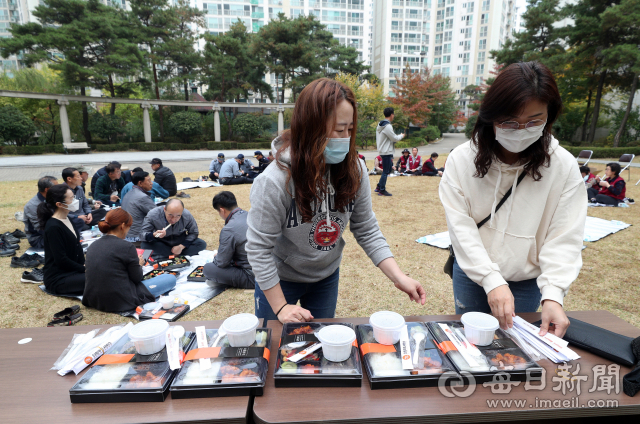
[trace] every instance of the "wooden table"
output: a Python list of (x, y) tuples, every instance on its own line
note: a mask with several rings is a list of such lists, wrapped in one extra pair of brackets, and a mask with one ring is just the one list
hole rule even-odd
[[(68, 391), (83, 375), (76, 376), (73, 372), (63, 377), (50, 369), (56, 360), (70, 342), (74, 333), (85, 333), (95, 328), (108, 329), (108, 325), (44, 328), (0, 329), (0, 423), (45, 423), (49, 424), (96, 423), (114, 424), (119, 423), (246, 423), (250, 402), (250, 397), (231, 397), (172, 400), (170, 395), (164, 402), (71, 404)], [(194, 331), (194, 327), (219, 328), (223, 321), (202, 321), (170, 323), (182, 325), (187, 331)], [(18, 341), (25, 338), (33, 338), (31, 342), (19, 346)]]
[[(475, 392), (468, 397), (445, 397), (436, 387), (405, 389), (371, 390), (365, 370), (361, 388), (275, 388), (273, 377), (277, 351), (282, 325), (275, 321), (268, 321), (268, 327), (272, 329), (272, 345), (269, 372), (264, 396), (255, 398), (253, 410), (256, 423), (300, 423), (304, 422), (343, 423), (372, 423), (393, 422), (412, 423), (452, 423), (559, 419), (561, 423), (575, 422), (586, 423), (586, 417), (640, 414), (640, 394), (632, 398), (623, 394), (621, 378), (631, 369), (620, 366), (619, 394), (596, 391), (588, 393), (594, 385), (593, 366), (612, 362), (573, 347), (583, 357), (572, 364), (580, 363), (580, 371), (575, 373), (575, 364), (572, 369), (577, 376), (587, 376), (588, 380), (581, 383), (581, 395), (576, 400), (576, 387), (565, 395), (552, 389), (561, 387), (553, 378), (560, 380), (556, 375), (556, 365), (546, 359), (538, 362), (546, 369), (546, 389), (524, 391), (524, 383), (512, 388), (509, 394), (494, 394), (491, 387), (476, 386)], [(640, 330), (608, 312), (602, 311), (585, 311), (581, 312), (568, 312), (570, 316), (631, 337), (640, 337)], [(425, 321), (459, 319), (459, 315), (408, 317), (406, 321)], [(618, 408), (587, 408), (588, 402), (618, 401)], [(368, 323), (368, 318), (342, 318), (329, 320), (316, 320), (320, 322), (347, 322), (355, 324)], [(502, 406), (500, 400), (524, 400), (524, 406)], [(541, 318), (539, 312), (520, 315), (531, 323)], [(539, 400), (560, 402), (559, 407), (544, 407)], [(498, 400), (498, 406), (490, 406), (488, 402)], [(562, 401), (569, 401), (563, 408)], [(636, 416), (634, 423), (640, 422)]]

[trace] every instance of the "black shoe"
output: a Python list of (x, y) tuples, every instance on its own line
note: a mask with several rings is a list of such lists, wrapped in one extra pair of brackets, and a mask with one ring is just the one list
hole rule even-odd
[(14, 256), (15, 254), (15, 249), (11, 249), (7, 247), (6, 243), (2, 241), (0, 241), (0, 257), (7, 257)]
[(0, 239), (0, 244), (1, 248), (7, 249), (10, 250), (15, 250), (13, 251), (19, 250), (20, 247), (19, 244), (12, 244)]
[(20, 242), (20, 239), (13, 236), (11, 233), (7, 232), (2, 235), (2, 239), (6, 242), (10, 244), (15, 244)]
[(11, 262), (10, 266), (14, 268), (32, 268), (36, 267), (40, 265), (40, 263), (38, 260), (34, 259), (27, 255), (23, 255), (23, 256), (19, 258), (14, 256), (11, 260)]
[(36, 253), (33, 253), (29, 255), (32, 259), (36, 260), (42, 265), (44, 265), (45, 261), (45, 258), (42, 256)]
[(381, 196), (392, 196), (392, 194), (385, 190), (382, 190), (378, 192), (378, 195)]
[(183, 192), (178, 192), (180, 193), (177, 193), (175, 197), (180, 198), (190, 198), (191, 196)]
[(22, 231), (18, 229), (17, 228), (14, 232), (10, 233), (13, 237), (15, 237), (19, 239), (23, 239), (27, 238), (26, 234)]
[(21, 278), (21, 282), (28, 283), (34, 283), (38, 284), (42, 282), (44, 278), (44, 274), (42, 270), (37, 268), (34, 268), (31, 272), (27, 271), (24, 271)]

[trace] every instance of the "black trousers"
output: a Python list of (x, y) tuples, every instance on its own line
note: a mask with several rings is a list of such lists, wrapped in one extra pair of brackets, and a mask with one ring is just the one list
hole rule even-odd
[(107, 212), (105, 209), (101, 208), (95, 210), (92, 210), (91, 215), (92, 213), (92, 220), (88, 225), (92, 227), (93, 226), (98, 225), (99, 222), (106, 216)]
[(617, 206), (620, 202), (612, 197), (602, 194), (598, 194), (599, 189), (591, 188), (587, 189), (588, 200), (590, 201), (595, 198), (596, 202), (601, 204)]
[(218, 177), (214, 175), (214, 174), (212, 171), (209, 175), (209, 179), (212, 181), (217, 181), (218, 179)]
[(252, 184), (254, 179), (243, 176), (238, 176), (240, 177), (228, 178), (222, 178), (220, 179), (220, 183), (224, 185), (229, 185), (248, 184)]
[(84, 292), (85, 282), (85, 273), (74, 273), (57, 281), (53, 284), (49, 285), (45, 282), (46, 289), (57, 295), (82, 296)]
[[(165, 243), (158, 241), (151, 243), (144, 241), (140, 243), (140, 248), (147, 250), (153, 250), (153, 257), (168, 257), (174, 254), (171, 251), (172, 247)], [(182, 251), (181, 256), (193, 256), (198, 254), (201, 250), (205, 250), (207, 245), (205, 241), (198, 238), (187, 248)]]

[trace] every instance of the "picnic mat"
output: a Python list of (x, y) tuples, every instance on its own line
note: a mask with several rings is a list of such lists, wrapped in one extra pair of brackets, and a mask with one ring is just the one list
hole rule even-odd
[(177, 190), (184, 190), (197, 188), (219, 187), (223, 185), (213, 181), (194, 181), (190, 182), (177, 182)]
[[(199, 306), (216, 297), (226, 289), (227, 285), (220, 285), (210, 286), (205, 282), (191, 282), (187, 281), (188, 275), (198, 266), (204, 265), (209, 260), (213, 258), (214, 251), (200, 251), (199, 255), (188, 257), (191, 263), (188, 267), (180, 269), (180, 274), (178, 275), (175, 289), (169, 293), (169, 296), (178, 296), (183, 299), (187, 300), (190, 307), (189, 313)], [(48, 291), (44, 285), (37, 286), (45, 293), (54, 296), (77, 299), (82, 301), (82, 296), (78, 296), (56, 295)], [(135, 311), (128, 311), (116, 313), (122, 316), (128, 317), (133, 315)]]
[[(615, 207), (614, 205), (610, 205), (599, 203), (588, 203), (588, 207)], [(617, 207), (630, 207), (630, 205), (624, 202), (619, 202), (621, 203), (618, 203)]]
[[(632, 226), (621, 221), (614, 220), (610, 221), (599, 218), (587, 216), (586, 218), (583, 241), (588, 242), (594, 242), (603, 238), (609, 235), (625, 229)], [(443, 249), (448, 249), (451, 243), (448, 231), (422, 237), (416, 240), (416, 242), (429, 245)]]

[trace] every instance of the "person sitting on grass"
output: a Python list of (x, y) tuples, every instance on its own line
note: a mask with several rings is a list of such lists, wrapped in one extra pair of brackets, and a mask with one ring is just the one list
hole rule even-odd
[(77, 211), (79, 207), (79, 201), (75, 198), (72, 190), (65, 184), (51, 186), (47, 192), (45, 201), (38, 206), (37, 212), (40, 228), (44, 228), (44, 242), (45, 264), (43, 269), (44, 275), (44, 284), (47, 290), (56, 295), (80, 296), (84, 293), (85, 279), (85, 259), (78, 232), (74, 228), (68, 218), (68, 213)]
[(246, 173), (239, 167), (245, 160), (243, 154), (238, 154), (235, 158), (226, 160), (222, 166), (220, 172), (220, 183), (224, 185), (251, 184), (253, 183), (253, 178), (248, 177)]
[(164, 206), (160, 206), (153, 209), (148, 213), (143, 223), (140, 237), (142, 249), (154, 250), (154, 257), (168, 257), (172, 255), (182, 255), (193, 256), (206, 249), (206, 242), (198, 237), (199, 232), (197, 224), (192, 214), (184, 208), (182, 201), (178, 199), (172, 199)]
[[(143, 255), (138, 255), (135, 246), (125, 240), (133, 222), (132, 215), (120, 208), (108, 212), (104, 221), (99, 223), (99, 229), (105, 235), (89, 246), (86, 257), (86, 275), (87, 279), (82, 300), (83, 305), (107, 312), (122, 312), (135, 310), (137, 306), (153, 301), (157, 297), (170, 291), (176, 286), (176, 277), (170, 274), (164, 274), (143, 281), (142, 267), (144, 263)], [(136, 179), (135, 172), (132, 179)]]
[(435, 161), (439, 157), (438, 153), (434, 152), (430, 155), (430, 159), (426, 160), (423, 165), (421, 175), (426, 176), (442, 176), (444, 171), (444, 167), (439, 169), (435, 168)]
[[(161, 199), (165, 199), (169, 197), (169, 192), (157, 183), (154, 181), (152, 181), (152, 187), (148, 194), (149, 194), (150, 198), (155, 201), (156, 198)], [(133, 182), (126, 183), (121, 192), (121, 203), (123, 203), (125, 196), (133, 187), (134, 183)], [(136, 173), (141, 172), (145, 172), (142, 167), (137, 167), (132, 170), (132, 176)]]
[(381, 175), (383, 170), (382, 169), (382, 159), (380, 155), (379, 155), (375, 157), (373, 169), (369, 172), (369, 175)]
[(31, 247), (38, 249), (44, 248), (44, 228), (41, 229), (37, 214), (38, 206), (45, 201), (48, 190), (52, 187), (57, 184), (57, 179), (52, 176), (46, 176), (39, 179), (37, 184), (38, 188), (38, 192), (33, 198), (28, 201), (23, 210), (24, 221), (25, 225), (25, 234), (27, 235), (27, 239)]
[(120, 169), (122, 166), (119, 162), (115, 161), (113, 161), (103, 167), (98, 169), (93, 176), (91, 180), (90, 187), (91, 185), (91, 192), (88, 194), (95, 199), (94, 195), (96, 184), (100, 177), (107, 175), (106, 167), (109, 165), (114, 165)]
[(73, 215), (85, 224), (83, 229), (96, 225), (102, 220), (106, 214), (106, 210), (99, 208), (100, 202), (98, 202), (98, 207), (94, 210), (86, 197), (81, 185), (83, 180), (80, 171), (74, 168), (65, 168), (62, 172), (62, 178), (67, 185), (74, 193), (74, 197), (79, 200), (79, 205), (80, 209)]
[(580, 169), (581, 174), (585, 183), (585, 187), (588, 189), (593, 187), (596, 183), (596, 177), (595, 175), (591, 173), (590, 168), (586, 166), (581, 166)]
[(407, 169), (407, 166), (410, 154), (409, 150), (405, 148), (402, 152), (402, 155), (398, 160), (396, 164), (396, 170), (400, 173), (405, 173)]
[(413, 174), (420, 175), (421, 171), (421, 158), (418, 154), (418, 150), (415, 146), (412, 150), (412, 154), (408, 156), (407, 163), (407, 167), (405, 172), (408, 174)]
[(112, 163), (105, 167), (107, 174), (99, 178), (96, 184), (93, 194), (93, 198), (100, 201), (105, 204), (110, 205), (120, 206), (121, 191), (125, 185), (125, 182), (121, 175), (121, 167)]
[(205, 265), (203, 270), (208, 284), (213, 285), (220, 284), (235, 288), (254, 289), (255, 285), (255, 277), (248, 262), (245, 247), (247, 239), (247, 212), (238, 207), (235, 195), (228, 191), (221, 191), (212, 199), (212, 205), (219, 215), (226, 222), (220, 233), (218, 251), (212, 262)]
[(598, 203), (607, 205), (618, 206), (618, 204), (624, 200), (626, 193), (626, 185), (624, 179), (620, 177), (621, 167), (619, 163), (613, 162), (606, 165), (605, 174), (606, 179), (602, 180), (599, 176), (595, 178), (595, 182), (594, 186), (588, 189), (587, 192), (588, 198), (591, 203)]
[(148, 172), (141, 171), (133, 174), (133, 188), (127, 196), (122, 200), (122, 208), (130, 214), (133, 220), (129, 230), (129, 234), (126, 240), (134, 243), (140, 241), (140, 234), (144, 220), (149, 212), (156, 207), (155, 203), (150, 196), (150, 191), (152, 187), (152, 183)]
[(210, 164), (209, 171), (210, 171), (209, 178), (212, 181), (217, 181), (219, 178), (220, 169), (225, 161), (225, 157), (224, 153), (219, 153), (216, 159), (212, 160)]

